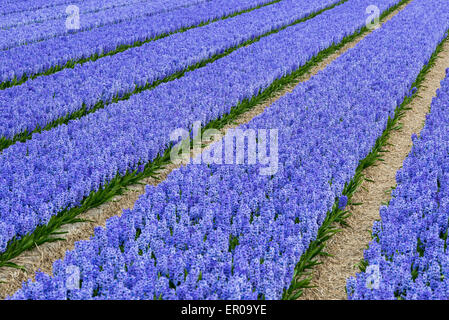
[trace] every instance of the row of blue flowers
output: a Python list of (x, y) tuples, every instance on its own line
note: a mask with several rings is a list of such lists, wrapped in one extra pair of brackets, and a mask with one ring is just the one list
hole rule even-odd
[(0, 29), (8, 29), (24, 25), (62, 18), (65, 20), (68, 16), (65, 9), (70, 5), (74, 5), (79, 7), (79, 14), (83, 14), (92, 12), (105, 10), (118, 7), (125, 6), (135, 3), (143, 2), (149, 0), (117, 0), (113, 2), (105, 0), (88, 0), (84, 1), (64, 1), (66, 4), (58, 2), (58, 4), (51, 7), (40, 8), (36, 10), (31, 10), (11, 13), (4, 17), (0, 22)]
[(132, 45), (137, 42), (155, 38), (158, 36), (196, 25), (241, 11), (253, 8), (270, 2), (272, 0), (214, 0), (187, 7), (182, 7), (166, 12), (92, 29), (87, 32), (82, 32), (67, 34), (3, 51), (0, 51), (0, 59), (5, 62), (0, 67), (0, 78), (2, 82), (11, 80), (15, 77), (19, 79), (24, 75), (32, 75), (44, 72), (49, 69), (56, 66), (63, 66), (70, 61), (75, 61), (93, 56), (107, 53), (115, 50), (122, 45)]
[(31, 2), (27, 0), (6, 0), (2, 1), (2, 5), (0, 8), (0, 15), (6, 15), (16, 13), (42, 9), (54, 7), (58, 5), (66, 4), (71, 3), (80, 3), (84, 0), (75, 0), (77, 1), (69, 0), (34, 0)]
[[(16, 235), (20, 236), (32, 231), (39, 225), (46, 225), (50, 218), (65, 208), (71, 208), (80, 204), (83, 198), (113, 179), (117, 173), (123, 175), (128, 170), (135, 170), (141, 164), (150, 162), (166, 149), (170, 142), (170, 134), (177, 128), (190, 129), (195, 122), (200, 120), (204, 125), (231, 111), (239, 102), (251, 98), (267, 87), (275, 80), (298, 69), (322, 50), (338, 42), (365, 24), (365, 9), (371, 0), (351, 0), (346, 3), (303, 23), (288, 28), (232, 53), (202, 68), (197, 69), (174, 81), (162, 84), (153, 90), (134, 95), (127, 100), (121, 101), (82, 118), (35, 135), (25, 143), (17, 143), (4, 150), (0, 156), (0, 252), (4, 251), (8, 241)], [(377, 0), (378, 6), (383, 10), (395, 4), (399, 0)]]

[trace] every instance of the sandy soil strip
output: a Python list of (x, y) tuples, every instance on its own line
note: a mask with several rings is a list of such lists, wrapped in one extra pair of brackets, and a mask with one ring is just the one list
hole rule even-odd
[[(98, 207), (90, 210), (78, 217), (92, 221), (90, 222), (78, 223), (64, 226), (61, 231), (69, 232), (65, 235), (66, 241), (60, 241), (52, 243), (47, 243), (26, 252), (11, 261), (25, 267), (27, 271), (25, 271), (9, 268), (0, 268), (0, 299), (3, 299), (20, 289), (23, 281), (30, 279), (34, 279), (35, 272), (39, 270), (48, 274), (52, 274), (52, 266), (54, 261), (64, 258), (65, 252), (74, 248), (74, 243), (81, 240), (88, 240), (93, 234), (94, 228), (98, 226), (105, 226), (106, 220), (113, 216), (120, 215), (124, 209), (133, 208), (134, 204), (138, 197), (144, 193), (144, 184), (156, 185), (165, 179), (170, 172), (179, 167), (173, 164), (169, 164), (162, 170), (158, 173), (159, 181), (152, 178), (143, 179), (141, 183), (129, 187), (122, 195), (116, 196), (113, 200)], [(256, 116), (262, 113), (264, 110), (281, 97), (290, 92), (300, 83), (308, 80), (349, 49), (353, 47), (370, 32), (358, 37), (353, 41), (349, 43), (314, 67), (307, 73), (299, 78), (296, 82), (280, 91), (273, 97), (256, 106), (247, 112), (238, 117), (233, 123), (226, 126), (220, 131), (225, 134), (227, 130), (248, 122)], [(407, 5), (403, 5), (386, 17), (382, 22), (383, 23), (389, 20)]]
[(371, 239), (371, 234), (373, 222), (380, 219), (379, 211), (381, 204), (389, 201), (391, 197), (391, 188), (397, 185), (395, 177), (397, 170), (401, 168), (404, 160), (411, 150), (412, 144), (411, 137), (413, 133), (419, 134), (424, 125), (425, 115), (429, 112), (432, 99), (436, 94), (436, 89), (440, 87), (440, 81), (445, 78), (445, 71), (449, 66), (449, 41), (446, 41), (439, 55), (433, 68), (431, 68), (418, 92), (418, 96), (408, 105), (411, 109), (406, 111), (400, 122), (403, 126), (401, 130), (392, 132), (388, 141), (389, 145), (385, 148), (388, 152), (382, 154), (383, 162), (379, 162), (376, 166), (368, 168), (364, 171), (365, 176), (375, 182), (364, 181), (361, 188), (354, 194), (352, 202), (364, 204), (357, 206), (352, 206), (348, 209), (352, 214), (347, 220), (349, 227), (344, 229), (328, 241), (327, 251), (334, 257), (321, 257), (322, 264), (314, 268), (314, 278), (311, 284), (318, 287), (306, 289), (301, 299), (310, 300), (323, 299), (327, 300), (346, 299), (345, 287), (347, 278), (359, 271), (357, 265), (363, 257), (363, 252)]

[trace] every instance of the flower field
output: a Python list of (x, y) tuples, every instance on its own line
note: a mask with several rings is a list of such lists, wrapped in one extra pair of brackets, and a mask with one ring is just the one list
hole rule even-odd
[[(338, 232), (344, 233), (354, 203), (353, 197), (361, 188), (366, 169), (380, 162), (391, 131), (400, 130), (400, 119), (417, 96), (428, 71), (441, 65), (437, 63), (449, 33), (449, 1), (433, 0), (121, 0), (113, 2), (100, 0), (0, 0), (0, 130), (0, 292), (6, 299), (87, 300), (93, 299), (234, 300), (296, 300), (309, 290), (317, 264), (326, 264), (326, 244)], [(348, 299), (447, 299), (449, 295), (449, 257), (446, 253), (449, 201), (448, 187), (449, 75), (437, 89), (421, 132), (413, 136), (413, 146), (397, 174), (389, 205), (379, 207), (380, 220), (372, 221), (372, 242), (360, 243), (360, 271), (348, 273), (340, 289)], [(69, 245), (64, 256), (52, 259), (51, 272), (29, 272), (21, 263), (30, 252), (63, 240), (66, 228), (83, 223), (85, 212), (108, 205), (134, 185), (144, 183), (150, 177), (156, 179), (129, 209), (121, 210), (85, 237)], [(159, 173), (184, 149), (201, 151), (163, 177)], [(21, 271), (23, 280), (1, 280), (9, 269)], [(66, 21), (79, 18), (79, 27), (69, 30)], [(65, 11), (68, 6), (78, 8), (74, 16)], [(209, 149), (196, 140), (201, 136), (209, 143)], [(266, 104), (256, 116), (248, 114)], [(224, 139), (210, 139), (215, 133)]]
[(448, 199), (447, 194), (448, 138), (449, 68), (448, 77), (442, 82), (442, 86), (432, 104), (431, 111), (426, 120), (426, 124), (419, 137), (415, 137), (412, 151), (404, 163), (404, 167), (397, 174), (398, 186), (393, 192), (393, 198), (387, 207), (381, 208), (381, 221), (377, 222), (373, 228), (373, 240), (365, 253), (366, 265), (377, 265), (383, 280), (378, 288), (368, 289), (363, 285), (367, 280), (366, 272), (358, 274), (356, 279), (352, 278), (348, 282), (349, 298), (357, 299), (447, 299), (449, 292), (448, 280), (449, 268), (447, 249), (448, 219), (447, 213)]

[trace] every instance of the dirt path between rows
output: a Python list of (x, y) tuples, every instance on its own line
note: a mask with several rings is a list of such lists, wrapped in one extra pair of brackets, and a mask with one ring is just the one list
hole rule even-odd
[(364, 203), (358, 206), (352, 206), (348, 209), (352, 215), (347, 220), (349, 226), (329, 240), (326, 251), (334, 257), (321, 257), (322, 264), (313, 269), (313, 279), (312, 283), (316, 288), (305, 289), (303, 296), (299, 299), (313, 300), (322, 299), (327, 300), (346, 299), (345, 287), (347, 278), (359, 271), (357, 265), (363, 257), (363, 252), (371, 239), (371, 234), (373, 222), (380, 219), (379, 211), (381, 204), (389, 201), (391, 197), (390, 189), (396, 185), (396, 173), (401, 167), (412, 146), (411, 134), (418, 134), (423, 127), (426, 115), (430, 110), (431, 101), (436, 94), (436, 89), (440, 87), (440, 83), (445, 77), (445, 71), (449, 66), (449, 41), (446, 41), (439, 55), (433, 68), (431, 68), (418, 92), (418, 96), (408, 106), (410, 110), (405, 111), (404, 116), (399, 122), (403, 125), (401, 130), (393, 131), (388, 140), (389, 145), (384, 149), (388, 152), (382, 154), (383, 162), (378, 162), (376, 166), (368, 168), (364, 171), (365, 176), (374, 182), (364, 181), (361, 188), (353, 195), (353, 203)]
[[(78, 223), (64, 226), (61, 231), (69, 232), (65, 235), (66, 240), (52, 243), (46, 243), (29, 251), (23, 253), (11, 261), (27, 268), (25, 272), (17, 269), (7, 268), (0, 268), (0, 299), (3, 299), (13, 294), (22, 287), (22, 282), (30, 279), (34, 279), (35, 272), (39, 270), (48, 274), (52, 274), (52, 266), (54, 261), (64, 258), (66, 251), (74, 249), (74, 242), (88, 239), (93, 235), (95, 226), (105, 226), (106, 220), (113, 216), (120, 215), (124, 209), (133, 208), (134, 204), (138, 197), (144, 193), (146, 184), (155, 185), (164, 180), (170, 172), (179, 167), (179, 165), (170, 164), (158, 173), (159, 180), (149, 178), (142, 180), (141, 184), (137, 184), (129, 187), (122, 195), (116, 196), (113, 200), (98, 207), (90, 210), (80, 216), (80, 218), (90, 220), (91, 222)], [(256, 116), (262, 113), (264, 110), (281, 97), (290, 92), (300, 83), (306, 81), (323, 69), (342, 54), (353, 47), (369, 33), (369, 32), (349, 43), (314, 67), (307, 73), (299, 78), (297, 82), (280, 91), (273, 97), (266, 101), (261, 103), (239, 117), (232, 124), (225, 126), (221, 131), (224, 135), (227, 130), (238, 126), (247, 123)], [(381, 23), (383, 23), (389, 20), (407, 5), (403, 5), (387, 16)]]

